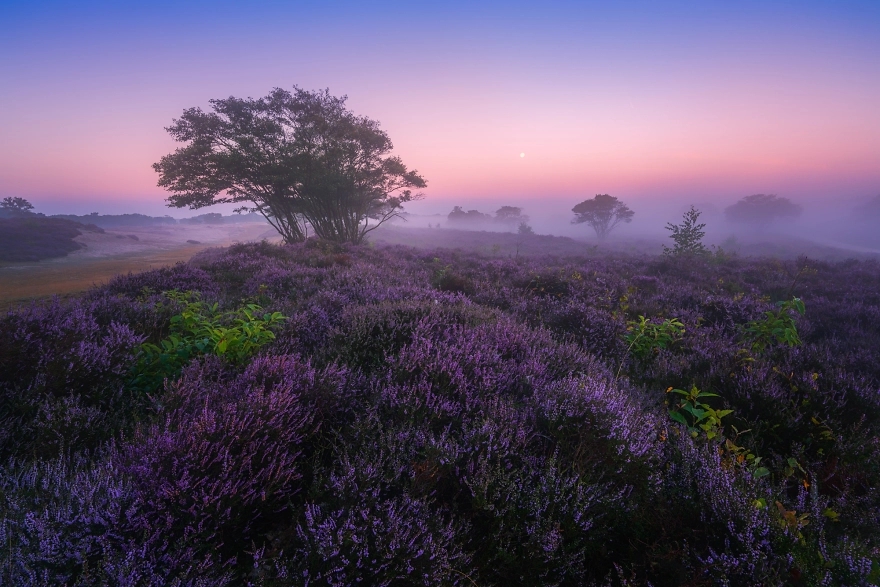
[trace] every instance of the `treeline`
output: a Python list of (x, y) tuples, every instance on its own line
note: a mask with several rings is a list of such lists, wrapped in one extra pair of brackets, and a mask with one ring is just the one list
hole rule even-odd
[(492, 224), (502, 226), (506, 230), (517, 230), (524, 235), (534, 233), (529, 225), (529, 216), (525, 215), (522, 208), (511, 206), (503, 206), (496, 211), (494, 215), (482, 213), (477, 210), (466, 210), (456, 205), (447, 217), (450, 224), (461, 226), (478, 226), (485, 227)]
[(156, 217), (141, 214), (101, 215), (92, 212), (92, 214), (79, 216), (73, 215), (53, 215), (52, 218), (62, 218), (82, 222), (89, 222), (105, 228), (132, 226), (147, 226), (185, 224), (231, 224), (247, 222), (256, 222), (264, 220), (259, 214), (236, 215), (224, 216), (218, 213), (209, 213), (179, 220), (169, 216)]
[(263, 217), (259, 214), (253, 213), (224, 216), (219, 213), (208, 213), (179, 220), (167, 215), (159, 217), (135, 213), (111, 215), (103, 215), (96, 212), (85, 215), (64, 214), (48, 215), (41, 213), (35, 212), (32, 204), (24, 198), (16, 197), (8, 197), (0, 201), (0, 218), (47, 218), (60, 219), (105, 228), (110, 228), (134, 226), (147, 226), (185, 224), (229, 224), (264, 221)]

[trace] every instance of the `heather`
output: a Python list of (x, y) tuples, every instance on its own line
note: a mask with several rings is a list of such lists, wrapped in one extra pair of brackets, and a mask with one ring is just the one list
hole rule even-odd
[(496, 257), (450, 250), (336, 245), (313, 241), (291, 245), (250, 244), (203, 252), (184, 265), (118, 278), (78, 298), (35, 303), (0, 318), (0, 584), (259, 585), (872, 585), (880, 579), (880, 265), (871, 261), (829, 262), (721, 256)]

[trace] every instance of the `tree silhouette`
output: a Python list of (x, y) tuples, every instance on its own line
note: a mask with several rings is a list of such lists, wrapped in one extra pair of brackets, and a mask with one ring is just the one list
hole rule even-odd
[(311, 92), (294, 87), (293, 93), (277, 87), (265, 98), (255, 99), (230, 98), (210, 101), (213, 112), (204, 112), (198, 108), (187, 109), (167, 130), (175, 140), (186, 144), (152, 166), (161, 175), (158, 184), (173, 193), (168, 199), (170, 206), (196, 209), (220, 203), (248, 203), (238, 210), (260, 212), (289, 243), (304, 240), (309, 226), (321, 238), (339, 242), (361, 242), (366, 234), (399, 213), (402, 204), (421, 196), (411, 189), (426, 187), (426, 181), (415, 171), (409, 171), (398, 157), (388, 156), (393, 144), (377, 121), (355, 115), (345, 108), (346, 97), (336, 98), (325, 91)]
[(572, 210), (576, 217), (572, 220), (573, 224), (587, 223), (594, 229), (600, 241), (604, 241), (607, 236), (613, 228), (622, 222), (629, 223), (635, 213), (626, 205), (608, 194), (598, 194), (593, 198), (577, 204)]
[(801, 207), (793, 203), (789, 199), (771, 194), (756, 194), (745, 197), (735, 204), (726, 208), (724, 212), (728, 221), (753, 225), (759, 230), (763, 230), (766, 226), (777, 220), (785, 218), (794, 218), (800, 215), (802, 211)]
[(454, 223), (472, 223), (487, 222), (491, 220), (491, 216), (488, 214), (482, 213), (477, 210), (464, 211), (463, 207), (455, 206), (454, 207), (447, 217), (449, 222)]
[(688, 211), (684, 214), (682, 223), (679, 226), (668, 222), (666, 229), (672, 231), (670, 237), (675, 243), (673, 248), (663, 247), (664, 254), (668, 256), (687, 256), (704, 255), (710, 253), (702, 243), (702, 239), (706, 233), (702, 230), (705, 226), (705, 223), (697, 223), (701, 212), (692, 205)]
[(0, 210), (10, 216), (27, 216), (32, 214), (33, 206), (30, 202), (23, 198), (19, 197), (4, 197), (0, 203)]
[(495, 212), (495, 222), (507, 225), (512, 230), (514, 226), (518, 226), (529, 221), (529, 217), (523, 214), (522, 208), (513, 206), (503, 206)]

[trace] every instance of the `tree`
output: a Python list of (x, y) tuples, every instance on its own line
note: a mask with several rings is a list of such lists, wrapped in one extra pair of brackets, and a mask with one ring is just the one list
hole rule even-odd
[(576, 217), (572, 220), (573, 224), (587, 223), (594, 229), (600, 241), (604, 241), (611, 230), (621, 222), (629, 223), (634, 215), (634, 211), (614, 197), (607, 194), (598, 194), (593, 198), (577, 204), (572, 210)]
[(501, 223), (509, 226), (511, 230), (516, 226), (523, 224), (528, 223), (529, 219), (528, 215), (523, 215), (522, 208), (511, 206), (503, 206), (495, 212), (495, 222)]
[(475, 210), (464, 211), (462, 207), (455, 205), (453, 209), (447, 217), (449, 222), (454, 223), (473, 223), (486, 222), (491, 220), (491, 216)]
[(536, 234), (533, 229), (528, 223), (524, 221), (519, 224), (518, 229), (518, 234), (521, 236), (532, 236)]
[(688, 256), (705, 255), (709, 253), (708, 249), (702, 244), (702, 239), (706, 233), (702, 230), (705, 226), (705, 223), (697, 223), (701, 212), (692, 205), (689, 210), (684, 214), (682, 223), (678, 226), (668, 222), (666, 229), (672, 232), (670, 236), (676, 245), (671, 249), (663, 245), (664, 254), (668, 256)]
[(33, 206), (30, 202), (23, 198), (19, 197), (4, 197), (0, 203), (0, 210), (10, 216), (27, 216), (32, 214)]
[(754, 225), (760, 230), (778, 219), (789, 218), (794, 218), (800, 215), (802, 211), (801, 207), (793, 203), (789, 199), (770, 194), (756, 194), (745, 197), (735, 204), (726, 208), (724, 214), (729, 221)]
[(196, 108), (188, 109), (166, 129), (175, 140), (185, 144), (152, 166), (160, 175), (158, 185), (170, 190), (169, 206), (196, 209), (220, 203), (248, 203), (239, 211), (260, 212), (288, 242), (304, 241), (309, 227), (321, 238), (339, 242), (361, 242), (365, 235), (399, 213), (404, 203), (422, 197), (411, 190), (427, 186), (425, 180), (415, 170), (409, 171), (398, 157), (388, 155), (394, 146), (377, 121), (354, 115), (345, 106), (346, 97), (336, 98), (325, 91), (311, 92), (295, 87), (292, 92), (277, 88), (262, 99), (211, 99), (212, 113)]

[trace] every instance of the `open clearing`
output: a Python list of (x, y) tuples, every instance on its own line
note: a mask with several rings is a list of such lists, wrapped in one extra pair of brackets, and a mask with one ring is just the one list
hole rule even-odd
[(74, 239), (85, 247), (65, 257), (37, 262), (7, 263), (0, 265), (0, 309), (7, 309), (34, 299), (54, 295), (64, 296), (81, 292), (107, 281), (117, 275), (157, 268), (188, 260), (196, 253), (210, 247), (227, 246), (233, 243), (264, 240), (279, 241), (278, 235), (269, 225), (262, 223), (242, 223), (225, 225), (185, 225), (137, 226), (108, 230), (104, 233), (86, 233)]

